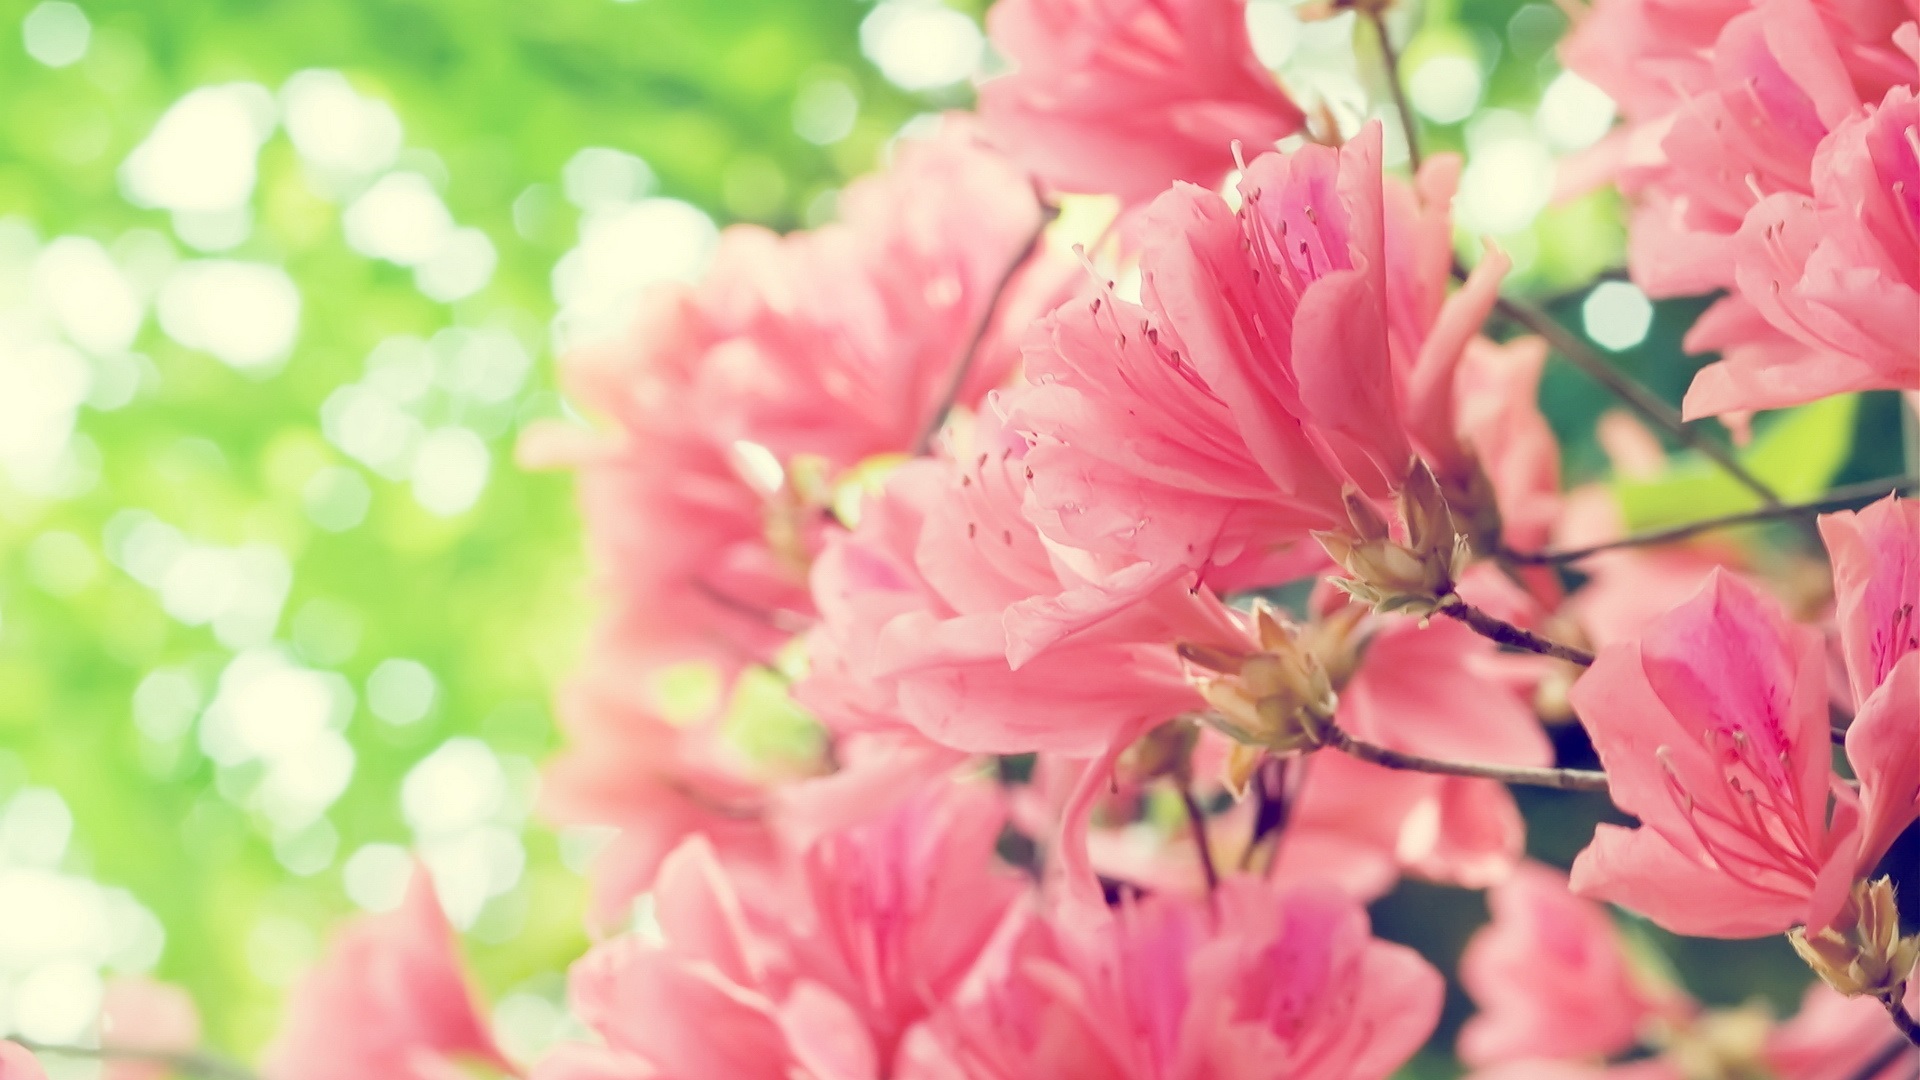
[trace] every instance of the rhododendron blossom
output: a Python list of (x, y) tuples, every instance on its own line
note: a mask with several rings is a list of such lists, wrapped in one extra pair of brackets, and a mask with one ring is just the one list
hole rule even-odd
[(10, 1042), (0, 1042), (0, 1080), (46, 1080), (46, 1073), (32, 1054), (17, 1044)]
[(1909, 87), (1894, 87), (1873, 109), (1842, 121), (1823, 142), (1814, 161), (1810, 195), (1775, 193), (1749, 212), (1735, 239), (1735, 278), (1741, 293), (1773, 327), (1806, 347), (1787, 363), (1772, 364), (1731, 357), (1702, 371), (1687, 397), (1688, 412), (1703, 414), (1795, 404), (1850, 390), (1891, 388), (1920, 392), (1920, 348), (1914, 328), (1920, 325), (1920, 106)]
[[(1631, 241), (1634, 279), (1655, 296), (1734, 290), (1697, 323), (1686, 342), (1691, 351), (1724, 353), (1686, 399), (1690, 416), (1777, 407), (1865, 386), (1910, 388), (1916, 380), (1910, 333), (1903, 354), (1892, 337), (1872, 345), (1875, 325), (1895, 326), (1888, 303), (1907, 284), (1911, 268), (1849, 256), (1821, 259), (1803, 285), (1800, 270), (1820, 228), (1860, 232), (1861, 199), (1819, 162), (1839, 152), (1831, 134), (1900, 86), (1912, 84), (1920, 56), (1912, 3), (1852, 3), (1829, 0), (1737, 0), (1697, 5), (1601, 0), (1562, 50), (1568, 65), (1614, 96), (1630, 122), (1616, 150), (1620, 187), (1640, 200)], [(1857, 305), (1846, 317), (1806, 312), (1832, 295), (1839, 278), (1878, 296), (1882, 314)], [(1819, 227), (1812, 224), (1817, 189), (1829, 186), (1833, 208)], [(1901, 230), (1895, 217), (1887, 240), (1899, 252)]]
[(1239, 186), (1243, 204), (1237, 213), (1215, 194), (1182, 185), (1160, 197), (1147, 214), (1140, 306), (1103, 291), (1062, 306), (1027, 348), (1027, 387), (1009, 403), (1013, 423), (1036, 442), (1029, 456), (1042, 530), (1059, 543), (1137, 558), (1166, 569), (1206, 569), (1203, 579), (1221, 589), (1271, 583), (1311, 569), (1315, 553), (1297, 548), (1307, 532), (1343, 522), (1342, 486), (1383, 498), (1401, 481), (1416, 450), (1430, 455), (1444, 480), (1463, 490), (1472, 472), (1453, 411), (1453, 385), (1459, 357), (1489, 304), (1505, 260), (1491, 255), (1469, 287), (1449, 298), (1445, 293), (1451, 256), (1446, 207), (1456, 164), (1439, 158), (1422, 175), (1419, 195), (1381, 181), (1381, 129), (1372, 124), (1341, 151), (1314, 146), (1252, 160)]
[(1822, 526), (1833, 547), (1848, 673), (1862, 701), (1846, 737), (1847, 756), (1861, 782), (1857, 793), (1831, 775), (1827, 678), (1823, 642), (1808, 628), (1792, 626), (1772, 602), (1718, 571), (1695, 597), (1649, 626), (1638, 640), (1610, 648), (1574, 689), (1574, 704), (1607, 766), (1615, 801), (1644, 822), (1638, 831), (1603, 825), (1573, 870), (1576, 889), (1634, 907), (1677, 932), (1727, 936), (1757, 936), (1801, 923), (1818, 932), (1850, 913), (1852, 883), (1869, 875), (1898, 834), (1920, 816), (1920, 736), (1912, 719), (1920, 713), (1920, 666), (1910, 617), (1920, 593), (1913, 568), (1920, 545), (1913, 503), (1891, 498), (1860, 514), (1831, 517)]
[(980, 87), (980, 116), (988, 136), (1050, 187), (1066, 192), (1111, 193), (1130, 203), (1148, 201), (1177, 180), (1213, 186), (1233, 167), (1232, 144), (1238, 140), (1255, 152), (1302, 128), (1304, 116), (1255, 57), (1246, 25), (1245, 0), (1010, 0), (993, 6), (988, 18), (990, 36), (1015, 70)]
[(461, 967), (453, 930), (441, 909), (432, 881), (424, 869), (416, 869), (401, 907), (392, 912), (365, 917), (340, 931), (325, 962), (306, 976), (293, 993), (286, 1023), (267, 1052), (264, 1073), (271, 1080), (355, 1080), (375, 1076), (406, 1080), (445, 1080), (463, 1065), (482, 1065), (511, 1076), (519, 1073), (496, 1044)]
[(1211, 899), (1150, 898), (1123, 901), (1112, 911), (1087, 920), (1067, 914), (1028, 929), (991, 966), (976, 989), (933, 1023), (938, 1046), (926, 1075), (964, 1080), (998, 1080), (1042, 1076), (1097, 1080), (1381, 1080), (1406, 1061), (1437, 1017), (1443, 985), (1436, 971), (1408, 949), (1371, 939), (1365, 914), (1353, 901), (1333, 891), (1283, 891), (1253, 878), (1229, 878)]
[[(573, 994), (577, 1009), (613, 1050), (638, 1062), (632, 1076), (783, 1078), (798, 1075), (873, 1080), (892, 1074), (904, 1038), (957, 986), (998, 926), (1020, 889), (1017, 878), (987, 861), (1001, 821), (989, 790), (958, 785), (925, 793), (875, 821), (819, 840), (790, 864), (792, 876), (777, 896), (738, 894), (706, 843), (695, 838), (676, 851), (663, 869), (655, 900), (663, 942), (656, 946), (631, 935), (601, 946), (574, 970)], [(543, 1067), (536, 1075), (578, 1075)]]
[[(986, 14), (999, 62), (979, 83), (979, 113), (921, 118), (891, 143), (885, 169), (839, 188), (836, 220), (790, 234), (733, 224), (698, 277), (648, 289), (627, 340), (566, 358), (568, 394), (605, 429), (549, 422), (526, 435), (522, 458), (577, 467), (601, 610), (583, 660), (556, 703), (564, 744), (540, 776), (542, 816), (598, 837), (585, 912), (596, 942), (569, 970), (572, 1035), (530, 1049), (501, 1033), (537, 1080), (1376, 1080), (1459, 1061), (1475, 1080), (1910, 1080), (1920, 1048), (1920, 945), (1909, 857), (1920, 828), (1920, 518), (1910, 475), (1821, 490), (1900, 456), (1875, 423), (1920, 401), (1920, 37), (1913, 0), (1593, 0), (1562, 57), (1614, 99), (1626, 123), (1571, 168), (1609, 176), (1632, 203), (1629, 271), (1655, 297), (1719, 293), (1685, 340), (1720, 355), (1693, 380), (1683, 415), (1736, 417), (1859, 391), (1906, 390), (1773, 425), (1739, 458), (1526, 297), (1587, 260), (1537, 257), (1565, 219), (1514, 238), (1517, 262), (1453, 221), (1461, 158), (1413, 152), (1410, 176), (1384, 164), (1384, 124), (1330, 94), (1310, 125), (1253, 49), (1243, 0), (1002, 0)], [(398, 910), (356, 919), (292, 993), (266, 1080), (524, 1075), (495, 1040), (424, 870)], [(1787, 938), (1808, 988), (1796, 1016), (1697, 1001), (1611, 903), (1677, 935)], [(1491, 919), (1467, 944), (1457, 975), (1478, 1011), (1447, 1045), (1443, 975), (1404, 943), (1405, 879), (1486, 893)], [(107, 1050), (173, 1052), (194, 1025), (184, 1000), (164, 994), (108, 1009)], [(1358, 25), (1399, 87), (1392, 5), (1346, 3)], [(1565, 359), (1634, 413), (1563, 407)], [(0, 1046), (0, 1078), (35, 1068), (18, 1048)], [(1492, 160), (1478, 119), (1466, 128), (1477, 171)], [(1419, 118), (1394, 94), (1412, 151)]]

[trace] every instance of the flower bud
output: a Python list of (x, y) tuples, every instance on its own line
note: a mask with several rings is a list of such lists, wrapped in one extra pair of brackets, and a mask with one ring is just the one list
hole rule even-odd
[(1764, 1005), (1753, 1004), (1733, 1009), (1708, 1011), (1683, 1024), (1660, 1040), (1665, 1046), (1664, 1058), (1684, 1080), (1723, 1080), (1771, 1075), (1766, 1068), (1766, 1043), (1775, 1025), (1771, 1013)]
[(1191, 756), (1198, 738), (1198, 729), (1190, 720), (1176, 719), (1157, 726), (1128, 747), (1118, 762), (1115, 773), (1129, 782), (1142, 783), (1161, 777), (1172, 777), (1184, 783), (1191, 771)]
[(1458, 531), (1438, 482), (1425, 463), (1416, 459), (1395, 500), (1406, 531), (1406, 543), (1393, 540), (1388, 524), (1373, 505), (1351, 488), (1343, 496), (1352, 529), (1351, 533), (1317, 532), (1313, 536), (1350, 577), (1331, 579), (1335, 585), (1361, 602), (1383, 612), (1402, 611), (1423, 616), (1434, 614), (1443, 598), (1453, 594), (1455, 581), (1471, 555), (1467, 538)]
[(1206, 721), (1239, 743), (1282, 753), (1315, 748), (1324, 742), (1336, 702), (1326, 672), (1294, 626), (1264, 604), (1257, 604), (1253, 614), (1260, 651), (1241, 656), (1213, 648), (1182, 643), (1178, 652), (1190, 664), (1215, 674), (1195, 676), (1198, 691), (1215, 712)]
[(1850, 906), (1857, 913), (1853, 926), (1845, 931), (1836, 926), (1810, 933), (1799, 926), (1787, 933), (1795, 950), (1824, 981), (1844, 995), (1887, 998), (1899, 993), (1920, 962), (1920, 934), (1901, 937), (1892, 879), (1884, 876), (1872, 882), (1856, 882)]

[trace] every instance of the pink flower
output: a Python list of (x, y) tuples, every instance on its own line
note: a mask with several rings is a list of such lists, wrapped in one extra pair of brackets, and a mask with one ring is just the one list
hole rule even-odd
[(987, 326), (998, 285), (1031, 244), (1042, 217), (1030, 184), (1011, 164), (977, 143), (967, 123), (950, 117), (935, 137), (903, 140), (888, 171), (850, 185), (842, 197), (844, 221), (784, 238), (747, 225), (726, 230), (708, 275), (695, 287), (670, 287), (646, 298), (630, 344), (569, 357), (567, 375), (573, 395), (615, 424), (618, 437), (597, 441), (550, 425), (522, 445), (523, 460), (578, 466), (588, 527), (612, 609), (607, 638), (649, 669), (691, 658), (731, 668), (762, 662), (812, 620), (806, 573), (832, 523), (833, 488), (845, 474), (873, 456), (909, 452), (947, 397), (958, 365), (973, 357), (953, 399), (964, 407), (1004, 380), (1017, 355), (1010, 336), (1059, 286), (1058, 268), (1032, 259)]
[[(1352, 735), (1390, 749), (1444, 759), (1531, 767), (1552, 764), (1553, 751), (1530, 706), (1475, 665), (1494, 659), (1496, 648), (1463, 626), (1442, 620), (1423, 627), (1409, 617), (1384, 617), (1370, 636), (1352, 678), (1341, 690), (1335, 721)], [(1358, 785), (1345, 797), (1361, 799), (1349, 812), (1346, 827), (1357, 838), (1372, 835), (1401, 867), (1429, 879), (1482, 888), (1503, 880), (1520, 860), (1525, 826), (1509, 792), (1497, 782), (1419, 774), (1368, 775), (1383, 771), (1316, 760), (1310, 764), (1303, 812), (1326, 785)], [(1342, 781), (1327, 774), (1330, 769), (1356, 776)]]
[[(728, 443), (743, 439), (764, 446), (784, 465), (805, 454), (823, 458), (838, 471), (876, 455), (908, 452), (945, 398), (955, 367), (965, 359), (1003, 279), (1025, 252), (1043, 218), (1031, 184), (1011, 162), (978, 143), (970, 117), (946, 116), (934, 136), (901, 140), (885, 170), (850, 184), (839, 196), (840, 221), (784, 237), (736, 226), (710, 273), (717, 279), (752, 283), (751, 297), (739, 297), (738, 332), (709, 351), (693, 374), (692, 400), (672, 404), (692, 408)], [(1019, 354), (1008, 334), (994, 333), (971, 365), (955, 399), (968, 406), (1005, 381)], [(1038, 264), (1030, 266), (997, 313), (1000, 324), (1017, 323), (1023, 304), (1050, 299), (1059, 275)], [(1038, 295), (1023, 295), (1022, 285), (1037, 287)]]
[[(896, 1073), (893, 1064), (907, 1033), (957, 987), (1021, 890), (1019, 879), (993, 863), (992, 853), (1002, 818), (994, 792), (977, 786), (949, 785), (913, 798), (884, 819), (825, 838), (799, 858), (793, 886), (777, 897), (741, 897), (705, 842), (694, 838), (668, 858), (654, 895), (663, 942), (653, 946), (632, 935), (601, 946), (574, 967), (575, 1010), (605, 1040), (609, 1053), (597, 1061), (575, 1055), (576, 1071), (542, 1068), (541, 1076), (658, 1076), (665, 1080), (703, 1080), (708, 1077), (778, 1080), (800, 1075), (830, 1080), (874, 1080)], [(638, 1062), (656, 1072), (632, 1071)]]
[(541, 805), (546, 818), (560, 824), (610, 826), (620, 830), (593, 864), (593, 918), (602, 927), (624, 923), (631, 900), (650, 886), (665, 857), (690, 835), (706, 836), (734, 872), (757, 878), (771, 873), (776, 860), (773, 837), (762, 817), (768, 792), (725, 753), (711, 723), (674, 724), (662, 718), (608, 659), (596, 659), (561, 695), (559, 715), (569, 745), (546, 767)]
[(1410, 950), (1373, 939), (1359, 904), (1333, 890), (1284, 890), (1260, 879), (1234, 875), (1210, 898), (1158, 894), (1097, 912), (1069, 908), (1049, 924), (1031, 926), (986, 970), (986, 977), (933, 1025), (946, 1069), (928, 1075), (959, 1080), (1024, 1080), (1031, 1077), (1108, 1080), (1381, 1080), (1406, 1061), (1428, 1036), (1439, 1014), (1441, 976)]
[[(1815, 981), (1805, 993), (1800, 1011), (1770, 1034), (1765, 1049), (1766, 1064), (1780, 1080), (1906, 1080), (1920, 1064), (1920, 1048), (1909, 1049), (1898, 1056), (1882, 1070), (1865, 1077), (1859, 1071), (1899, 1035), (1892, 1034), (1884, 1006), (1870, 997), (1846, 998), (1823, 983)], [(1920, 980), (1911, 982), (1904, 1002), (1910, 1013), (1920, 1009)]]
[(1297, 802), (1291, 807), (1285, 831), (1278, 839), (1273, 874), (1278, 881), (1332, 883), (1350, 895), (1370, 900), (1389, 891), (1402, 874), (1474, 888), (1485, 887), (1504, 878), (1519, 860), (1525, 842), (1525, 825), (1510, 794), (1497, 782), (1390, 770), (1333, 752), (1321, 752), (1306, 760)]
[(1892, 88), (1876, 109), (1846, 118), (1824, 140), (1813, 163), (1810, 195), (1798, 191), (1773, 194), (1747, 214), (1733, 245), (1734, 275), (1741, 294), (1771, 326), (1804, 347), (1754, 359), (1733, 356), (1702, 370), (1689, 391), (1685, 405), (1689, 416), (1799, 404), (1837, 393), (1880, 388), (1920, 390), (1920, 210), (1920, 107), (1910, 86)]
[(441, 909), (431, 881), (424, 869), (416, 869), (403, 906), (393, 912), (362, 918), (339, 932), (326, 959), (294, 989), (280, 1034), (266, 1052), (264, 1075), (271, 1080), (360, 1080), (375, 1076), (397, 1080), (444, 1080), (460, 1061), (486, 1065), (512, 1076), (519, 1073), (496, 1046), (460, 966), (453, 931)]
[(1177, 180), (1215, 186), (1233, 166), (1232, 143), (1239, 141), (1255, 154), (1302, 128), (1304, 117), (1254, 55), (1246, 28), (1245, 0), (1015, 0), (995, 6), (988, 16), (989, 37), (1015, 70), (980, 86), (980, 115), (988, 135), (1051, 188), (1070, 192), (1115, 194), (1128, 203), (1144, 203)]
[(1373, 498), (1384, 496), (1404, 477), (1415, 449), (1431, 457), (1446, 483), (1463, 479), (1453, 388), (1458, 359), (1491, 302), (1505, 259), (1488, 258), (1467, 289), (1446, 298), (1449, 260), (1445, 207), (1456, 162), (1438, 158), (1421, 177), (1424, 200), (1398, 187), (1383, 190), (1377, 123), (1339, 150), (1316, 146), (1254, 159), (1240, 186), (1244, 203), (1237, 213), (1213, 193), (1183, 184), (1161, 196), (1148, 211), (1140, 306), (1104, 293), (1064, 305), (1027, 344), (1027, 386), (1009, 402), (1012, 424), (1031, 436), (1036, 520), (1050, 539), (1104, 555), (1143, 561), (1169, 571), (1205, 568), (1202, 581), (1222, 590), (1275, 583), (1319, 566), (1305, 533), (1344, 522), (1340, 491), (1349, 482)]
[(1511, 550), (1529, 552), (1544, 549), (1563, 510), (1559, 444), (1538, 405), (1539, 384), (1547, 356), (1546, 342), (1536, 337), (1520, 337), (1500, 346), (1480, 337), (1468, 343), (1456, 377), (1456, 423), (1462, 444), (1468, 447), (1492, 487), (1502, 542)]
[[(862, 710), (872, 723), (896, 715), (936, 743), (971, 752), (1016, 753), (1040, 749), (1089, 755), (1110, 745), (1117, 734), (1200, 706), (1172, 646), (1184, 636), (1220, 642), (1239, 632), (1223, 607), (1174, 588), (1157, 608), (1150, 595), (1136, 609), (1115, 603), (1121, 625), (1053, 633), (1053, 615), (1105, 597), (1077, 575), (1071, 553), (1048, 547), (1020, 514), (1024, 442), (1000, 437), (992, 423), (982, 421), (977, 452), (966, 464), (929, 461), (905, 465), (889, 480), (885, 495), (865, 509), (859, 530), (835, 543), (817, 564), (815, 581), (825, 618), (813, 640), (816, 670), (798, 690), (801, 701), (823, 706), (829, 721)], [(1049, 627), (1040, 645), (1029, 648), (1017, 617), (1028, 614)]]
[(0, 1042), (0, 1080), (46, 1080), (46, 1074), (33, 1055), (18, 1044), (11, 1042)]
[(1853, 703), (1862, 704), (1887, 681), (1901, 659), (1920, 646), (1920, 501), (1890, 495), (1858, 512), (1830, 513), (1819, 518), (1819, 528), (1832, 562), (1838, 624)]
[(1912, 46), (1899, 44), (1896, 28), (1915, 15), (1897, 3), (1863, 4), (1832, 0), (1716, 0), (1703, 4), (1670, 4), (1639, 0), (1600, 0), (1562, 48), (1567, 65), (1613, 95), (1629, 122), (1618, 155), (1620, 188), (1637, 199), (1629, 259), (1635, 280), (1656, 297), (1736, 289), (1701, 318), (1686, 342), (1690, 352), (1720, 351), (1723, 361), (1687, 401), (1690, 416), (1809, 401), (1849, 376), (1833, 358), (1813, 358), (1755, 310), (1772, 302), (1734, 274), (1737, 235), (1760, 202), (1779, 195), (1806, 196), (1814, 191), (1815, 158), (1822, 139), (1861, 107), (1913, 78)]
[(601, 631), (610, 649), (652, 670), (689, 659), (713, 662), (728, 670), (766, 660), (812, 618), (804, 571), (822, 532), (818, 516), (803, 517), (790, 491), (783, 505), (780, 478), (770, 485), (753, 472), (741, 453), (714, 438), (702, 418), (689, 412), (681, 367), (719, 338), (689, 294), (653, 296), (645, 305), (634, 336), (646, 349), (633, 356), (606, 350), (570, 357), (567, 375), (573, 395), (606, 415), (622, 429), (619, 436), (603, 442), (550, 424), (521, 442), (520, 457), (529, 464), (578, 467), (582, 509), (608, 615)]
[(1564, 1062), (1544, 1062), (1530, 1061), (1494, 1066), (1469, 1073), (1469, 1080), (1687, 1080), (1678, 1067), (1662, 1058), (1643, 1060), (1617, 1066), (1606, 1066)]
[(1483, 1067), (1519, 1061), (1545, 1062), (1606, 1059), (1634, 1048), (1647, 1021), (1688, 1008), (1684, 996), (1675, 991), (1654, 992), (1630, 967), (1620, 936), (1603, 907), (1571, 895), (1563, 873), (1531, 862), (1488, 893), (1493, 920), (1472, 937), (1461, 959), (1460, 978), (1480, 1010), (1461, 1031), (1457, 1053), (1468, 1066)]
[(1676, 933), (1725, 937), (1760, 936), (1800, 923), (1823, 929), (1839, 914), (1854, 879), (1874, 862), (1858, 858), (1855, 810), (1846, 801), (1829, 821), (1830, 749), (1824, 649), (1817, 632), (1790, 624), (1772, 600), (1717, 570), (1698, 594), (1649, 626), (1639, 640), (1607, 648), (1572, 690), (1572, 702), (1605, 764), (1615, 804), (1643, 822), (1637, 830), (1603, 824), (1572, 868), (1574, 891), (1630, 907)]
[(1863, 866), (1877, 863), (1901, 832), (1920, 817), (1920, 699), (1920, 502), (1890, 496), (1857, 513), (1823, 515), (1819, 524), (1832, 559), (1840, 634), (1856, 712), (1846, 737), (1846, 754), (1860, 781), (1861, 835), (1859, 841)]
[[(122, 978), (111, 981), (106, 988), (99, 1025), (102, 1046), (146, 1052), (189, 1053), (198, 1047), (201, 1036), (200, 1018), (193, 999), (181, 988), (141, 978)], [(101, 1071), (105, 1080), (159, 1080), (171, 1074), (167, 1067), (133, 1057), (110, 1060)]]

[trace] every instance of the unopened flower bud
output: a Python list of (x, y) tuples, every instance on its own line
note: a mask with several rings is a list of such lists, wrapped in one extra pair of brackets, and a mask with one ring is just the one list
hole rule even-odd
[(1236, 742), (1229, 749), (1222, 776), (1223, 783), (1235, 800), (1243, 798), (1260, 766), (1267, 759), (1268, 751), (1262, 747)]
[(1857, 916), (1851, 928), (1830, 927), (1810, 933), (1804, 928), (1789, 930), (1788, 937), (1796, 951), (1825, 982), (1844, 995), (1886, 998), (1898, 994), (1920, 961), (1920, 934), (1902, 937), (1892, 879), (1885, 877), (1855, 884), (1851, 905)]
[(1361, 602), (1383, 612), (1401, 611), (1422, 616), (1430, 616), (1454, 589), (1455, 581), (1471, 555), (1467, 538), (1458, 531), (1436, 478), (1426, 464), (1416, 459), (1395, 501), (1408, 536), (1405, 543), (1393, 540), (1387, 523), (1372, 504), (1350, 488), (1344, 499), (1352, 529), (1350, 533), (1316, 532), (1313, 536), (1350, 577), (1331, 579), (1335, 585)]
[(1125, 751), (1115, 770), (1117, 775), (1132, 783), (1143, 783), (1161, 777), (1173, 777), (1184, 782), (1190, 774), (1192, 753), (1198, 738), (1198, 728), (1189, 720), (1177, 719), (1162, 724), (1148, 732)]
[(1738, 1008), (1707, 1011), (1668, 1035), (1663, 1057), (1684, 1080), (1719, 1080), (1770, 1075), (1765, 1068), (1767, 1039), (1774, 1027), (1772, 1013), (1763, 1005), (1754, 1004)]
[(1335, 698), (1324, 668), (1301, 640), (1298, 629), (1263, 604), (1255, 607), (1254, 618), (1260, 651), (1244, 656), (1209, 647), (1181, 644), (1180, 655), (1192, 665), (1214, 674), (1196, 676), (1197, 689), (1215, 712), (1207, 721), (1236, 742), (1282, 753), (1318, 747), (1323, 743), (1334, 712)]

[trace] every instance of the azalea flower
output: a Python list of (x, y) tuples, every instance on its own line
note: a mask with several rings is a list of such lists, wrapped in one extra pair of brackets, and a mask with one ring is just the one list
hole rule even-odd
[(46, 1074), (33, 1055), (18, 1044), (11, 1042), (0, 1042), (0, 1080), (46, 1080)]
[(1916, 16), (1910, 5), (1848, 3), (1843, 0), (1712, 0), (1708, 3), (1674, 4), (1637, 0), (1599, 0), (1561, 47), (1566, 65), (1613, 96), (1629, 123), (1607, 148), (1621, 189), (1636, 199), (1629, 260), (1635, 281), (1655, 297), (1733, 290), (1698, 321), (1685, 342), (1689, 351), (1725, 354), (1687, 402), (1688, 417), (1793, 404), (1857, 386), (1861, 362), (1808, 354), (1808, 332), (1764, 310), (1779, 307), (1767, 290), (1753, 287), (1758, 270), (1735, 271), (1741, 250), (1755, 244), (1736, 235), (1749, 230), (1778, 232), (1779, 208), (1755, 219), (1761, 204), (1797, 205), (1815, 192), (1816, 158), (1827, 135), (1894, 87), (1911, 83), (1920, 48), (1907, 24)]
[(338, 933), (325, 960), (293, 990), (280, 1032), (266, 1052), (263, 1074), (268, 1080), (361, 1080), (375, 1076), (397, 1080), (447, 1080), (463, 1064), (481, 1065), (513, 1077), (520, 1074), (496, 1044), (457, 957), (454, 932), (440, 906), (432, 881), (423, 868), (415, 869), (402, 906), (391, 912), (359, 918)]
[(667, 859), (654, 894), (661, 939), (657, 944), (631, 934), (600, 946), (575, 966), (571, 982), (575, 1010), (604, 1039), (605, 1051), (562, 1050), (534, 1072), (537, 1077), (626, 1076), (687, 1080), (703, 1078), (869, 1080), (898, 1074), (893, 1065), (908, 1034), (960, 983), (1022, 889), (1020, 879), (991, 860), (1001, 818), (995, 793), (979, 785), (943, 785), (910, 800), (881, 819), (821, 839), (789, 863), (792, 875), (779, 895), (741, 895), (704, 839), (690, 839)]
[(1750, 211), (1734, 239), (1734, 276), (1741, 293), (1771, 326), (1805, 347), (1777, 361), (1734, 356), (1701, 370), (1687, 396), (1689, 416), (1799, 404), (1839, 393), (1870, 389), (1898, 389), (1920, 394), (1920, 242), (1920, 112), (1911, 87), (1894, 87), (1875, 108), (1844, 120), (1823, 140), (1813, 165), (1811, 194), (1773, 194)]
[(1834, 516), (1825, 523), (1841, 599), (1840, 624), (1850, 678), (1865, 696), (1845, 741), (1860, 791), (1839, 784), (1831, 774), (1826, 657), (1818, 632), (1790, 623), (1772, 600), (1718, 570), (1695, 596), (1649, 626), (1638, 640), (1609, 647), (1573, 690), (1573, 703), (1606, 766), (1614, 802), (1643, 822), (1638, 830), (1602, 825), (1572, 871), (1575, 891), (1630, 906), (1677, 933), (1732, 937), (1758, 936), (1801, 924), (1818, 935), (1853, 907), (1852, 886), (1869, 875), (1895, 837), (1920, 814), (1920, 735), (1911, 719), (1920, 713), (1920, 660), (1909, 627), (1920, 589), (1913, 567), (1920, 544), (1912, 503), (1891, 497), (1860, 515)]
[(1013, 66), (1013, 72), (987, 81), (980, 88), (980, 117), (985, 133), (1049, 187), (1060, 191), (1117, 195), (1126, 203), (1145, 203), (1177, 180), (1213, 186), (1233, 167), (1232, 145), (1237, 139), (1255, 153), (1302, 129), (1304, 116), (1255, 56), (1246, 27), (1245, 0), (1010, 0), (992, 7), (987, 19), (990, 40)]
[(1171, 574), (1192, 570), (1215, 589), (1230, 590), (1281, 582), (1320, 566), (1307, 532), (1340, 527), (1348, 518), (1343, 489), (1382, 500), (1406, 477), (1416, 450), (1425, 455), (1464, 513), (1475, 472), (1454, 401), (1459, 359), (1491, 305), (1506, 260), (1487, 258), (1466, 288), (1448, 296), (1451, 238), (1447, 215), (1458, 160), (1442, 157), (1428, 163), (1415, 190), (1382, 185), (1380, 126), (1372, 123), (1340, 150), (1317, 146), (1254, 158), (1241, 181), (1238, 212), (1215, 193), (1180, 184), (1156, 200), (1145, 217), (1139, 305), (1102, 290), (1061, 307), (1027, 343), (1027, 386), (1009, 399), (1010, 422), (1030, 437), (1035, 520), (1051, 540), (1100, 554), (1139, 560)]
[(1096, 914), (1069, 907), (1049, 921), (1035, 923), (992, 959), (984, 977), (931, 1025), (935, 1046), (925, 1051), (924, 1076), (963, 1080), (1020, 1080), (1040, 1076), (1093, 1080), (1380, 1080), (1395, 1071), (1423, 1043), (1437, 1018), (1443, 986), (1439, 974), (1410, 950), (1371, 938), (1364, 909), (1336, 891), (1306, 888), (1289, 890), (1253, 877), (1229, 876), (1211, 897), (1149, 896)]

